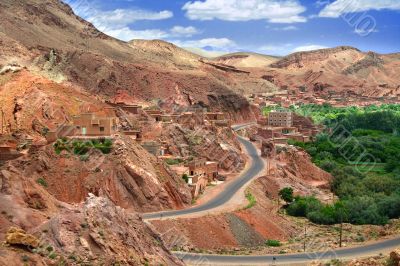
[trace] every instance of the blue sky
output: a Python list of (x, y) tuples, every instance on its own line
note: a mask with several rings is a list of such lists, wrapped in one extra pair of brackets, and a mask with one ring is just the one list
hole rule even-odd
[(105, 33), (122, 40), (127, 41), (133, 39), (162, 39), (186, 48), (207, 50), (210, 55), (238, 51), (250, 51), (274, 55), (285, 55), (293, 52), (344, 45), (354, 46), (364, 51), (375, 51), (381, 53), (400, 52), (400, 0), (321, 0), (317, 1), (303, 0), (175, 0), (63, 0), (70, 5), (77, 14), (88, 20)]

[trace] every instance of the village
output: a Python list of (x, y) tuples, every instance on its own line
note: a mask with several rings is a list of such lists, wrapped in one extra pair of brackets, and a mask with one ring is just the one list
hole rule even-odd
[(306, 87), (302, 87), (298, 89), (291, 89), (283, 90), (273, 93), (268, 93), (250, 94), (246, 97), (249, 102), (261, 108), (269, 106), (279, 106), (285, 108), (295, 105), (308, 104), (315, 104), (319, 105), (328, 104), (333, 107), (338, 107), (336, 108), (351, 106), (356, 106), (360, 107), (374, 105), (381, 105), (383, 101), (388, 104), (396, 104), (400, 103), (400, 97), (396, 96), (388, 97), (379, 97), (365, 96), (358, 94), (352, 90), (348, 89), (341, 92), (331, 91), (326, 92), (318, 91), (308, 91)]
[[(163, 131), (168, 125), (177, 125), (194, 131), (198, 129), (205, 129), (216, 132), (220, 128), (231, 130), (232, 123), (228, 115), (222, 112), (210, 112), (206, 109), (197, 106), (179, 109), (169, 112), (157, 106), (145, 107), (138, 104), (131, 104), (117, 99), (113, 101), (106, 101), (107, 107), (95, 112), (85, 112), (72, 117), (69, 121), (47, 131), (45, 135), (46, 143), (33, 143), (33, 139), (29, 139), (22, 150), (20, 145), (14, 144), (10, 145), (2, 144), (0, 148), (0, 162), (15, 159), (27, 153), (32, 147), (53, 144), (59, 139), (79, 140), (84, 141), (102, 139), (114, 139), (121, 135), (125, 135), (143, 147), (146, 151), (159, 159), (164, 160), (175, 173), (183, 179), (191, 189), (193, 198), (198, 198), (209, 185), (216, 185), (225, 181), (227, 172), (220, 173), (222, 161), (210, 161), (202, 157), (183, 156), (178, 157), (171, 152), (175, 147), (171, 147), (172, 143), (161, 139), (154, 131)], [(312, 140), (317, 134), (324, 129), (320, 126), (314, 125), (311, 119), (297, 115), (289, 111), (278, 109), (269, 113), (267, 117), (260, 117), (256, 124), (256, 134), (251, 137), (251, 141), (259, 141), (259, 143), (288, 144), (289, 140), (308, 142)], [(218, 157), (223, 158), (224, 154)]]

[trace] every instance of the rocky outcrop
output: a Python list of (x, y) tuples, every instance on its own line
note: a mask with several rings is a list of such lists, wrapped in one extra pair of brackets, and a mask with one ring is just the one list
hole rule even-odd
[(364, 69), (366, 69), (370, 67), (375, 67), (382, 68), (384, 61), (379, 55), (373, 52), (368, 52), (366, 56), (362, 59), (356, 62), (350, 66), (343, 70), (343, 73), (347, 75), (356, 73)]
[[(106, 155), (92, 151), (85, 160), (78, 156), (65, 152), (60, 155), (56, 154), (52, 145), (45, 146), (22, 160), (10, 162), (8, 169), (12, 168), (16, 171), (11, 173), (12, 179), (16, 176), (36, 182), (38, 180), (45, 180), (47, 191), (60, 201), (70, 203), (79, 203), (85, 199), (89, 193), (109, 198), (115, 204), (124, 208), (131, 209), (142, 212), (148, 212), (169, 209), (182, 208), (191, 202), (190, 192), (182, 180), (171, 172), (166, 170), (166, 165), (155, 157), (149, 154), (139, 145), (127, 137), (123, 137), (114, 141), (112, 154)], [(26, 189), (24, 199), (29, 205), (39, 209), (46, 208), (46, 203), (37, 192)]]
[(34, 236), (30, 234), (28, 234), (23, 230), (19, 228), (12, 227), (7, 231), (6, 238), (6, 244), (13, 245), (19, 245), (32, 248), (37, 248), (40, 244), (38, 239)]
[(7, 246), (0, 247), (1, 254), (0, 259), (0, 265), (19, 265), (20, 261), (25, 262), (35, 262), (35, 265), (57, 265), (61, 264), (74, 265), (83, 263), (95, 265), (103, 264), (108, 265), (184, 265), (181, 261), (172, 255), (166, 248), (159, 235), (143, 222), (139, 215), (125, 210), (116, 206), (109, 200), (105, 198), (96, 197), (91, 193), (84, 203), (77, 205), (64, 205), (59, 209), (57, 214), (43, 222), (36, 222), (30, 230), (34, 234), (28, 234), (24, 230), (14, 227), (9, 229), (5, 238)]
[(393, 264), (391, 265), (398, 265), (396, 266), (400, 265), (400, 249), (397, 249), (393, 251), (390, 254), (390, 258)]
[(352, 47), (346, 46), (342, 46), (334, 48), (328, 49), (323, 49), (311, 51), (294, 53), (290, 55), (285, 57), (278, 61), (270, 65), (273, 68), (286, 68), (290, 66), (301, 68), (305, 66), (309, 63), (325, 60), (332, 54), (343, 51), (352, 50), (357, 52), (361, 52), (357, 49)]

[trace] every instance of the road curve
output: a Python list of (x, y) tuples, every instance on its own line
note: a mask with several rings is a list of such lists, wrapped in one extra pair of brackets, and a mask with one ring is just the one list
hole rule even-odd
[(187, 265), (273, 265), (308, 264), (317, 261), (327, 261), (335, 259), (349, 259), (360, 258), (377, 255), (390, 251), (400, 246), (400, 237), (399, 237), (388, 240), (369, 244), (364, 246), (333, 250), (327, 250), (319, 252), (301, 253), (296, 254), (276, 255), (250, 256), (211, 255), (174, 252), (176, 253), (173, 254), (182, 259)]
[[(333, 250), (327, 250), (319, 252), (277, 255), (246, 256), (224, 255), (198, 254), (178, 252), (173, 253), (180, 258), (189, 265), (279, 265), (308, 264), (314, 261), (325, 261), (335, 259), (351, 259), (377, 255), (394, 249), (400, 247), (400, 236), (396, 238), (369, 244), (363, 246)], [(206, 211), (210, 211), (226, 203), (245, 185), (260, 173), (264, 167), (264, 163), (254, 145), (243, 138), (237, 137), (246, 150), (250, 159), (250, 166), (236, 179), (229, 184), (224, 191), (207, 203), (187, 209), (144, 214), (142, 216), (144, 220), (151, 220), (163, 218), (175, 218), (186, 215)], [(248, 124), (233, 126), (233, 130), (237, 131), (253, 124), (253, 123)]]
[[(211, 200), (204, 204), (186, 209), (142, 214), (143, 220), (155, 220), (165, 218), (178, 218), (178, 217), (197, 213), (210, 211), (224, 205), (226, 203), (244, 186), (250, 181), (254, 178), (258, 176), (264, 167), (264, 162), (260, 156), (259, 157), (258, 151), (254, 145), (249, 141), (243, 138), (238, 136), (238, 139), (246, 150), (247, 154), (250, 159), (250, 166), (244, 170), (244, 172), (237, 178), (228, 184), (224, 190)], [(241, 125), (231, 127), (236, 131), (251, 125), (251, 124)]]

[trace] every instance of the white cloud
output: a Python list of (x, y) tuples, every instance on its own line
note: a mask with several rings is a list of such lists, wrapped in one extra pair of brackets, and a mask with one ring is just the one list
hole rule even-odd
[(169, 33), (158, 29), (140, 30), (133, 30), (128, 27), (124, 27), (122, 28), (105, 30), (104, 33), (105, 33), (118, 39), (125, 41), (130, 41), (134, 39), (142, 39), (147, 40), (160, 39), (164, 39), (168, 37), (169, 37)]
[(230, 51), (235, 50), (237, 46), (235, 42), (227, 38), (204, 38), (206, 39), (194, 40), (182, 41), (176, 40), (171, 42), (175, 43), (178, 46), (182, 47), (191, 48), (199, 48), (216, 51)]
[(175, 37), (190, 37), (195, 34), (198, 34), (199, 32), (196, 28), (192, 27), (186, 27), (176, 26), (168, 30), (154, 29), (138, 30), (134, 30), (127, 26), (120, 28), (108, 29), (104, 29), (104, 33), (105, 33), (118, 39), (125, 41), (129, 41), (135, 39), (153, 40), (154, 39), (167, 39)]
[(257, 51), (264, 54), (271, 55), (276, 55), (280, 56), (287, 55), (290, 51), (290, 47), (292, 47), (292, 44), (288, 43), (286, 44), (270, 44), (264, 45), (258, 48)]
[(180, 26), (175, 26), (170, 30), (171, 34), (172, 34), (176, 36), (181, 36), (190, 37), (196, 34), (200, 33), (195, 27), (191, 26), (186, 27)]
[(199, 55), (203, 57), (212, 58), (218, 57), (226, 54), (228, 52), (224, 51), (208, 51), (201, 48), (187, 47), (182, 47), (186, 50), (195, 54)]
[(307, 9), (296, 0), (285, 0), (281, 1), (275, 0), (206, 0), (204, 1), (199, 1), (187, 2), (182, 9), (186, 11), (186, 15), (189, 19), (196, 20), (210, 20), (217, 19), (229, 21), (237, 21), (266, 20), (272, 23), (287, 23), (306, 22), (307, 19), (300, 15)]
[(136, 9), (138, 10), (132, 9), (118, 9), (111, 11), (94, 11), (89, 17), (85, 18), (96, 26), (100, 28), (116, 28), (125, 26), (130, 24), (136, 21), (145, 20), (161, 20), (171, 18), (173, 17), (173, 12), (165, 10), (164, 11), (156, 12), (144, 10)]
[[(298, 30), (298, 27), (291, 25), (290, 26), (282, 27), (275, 27), (271, 28), (272, 30), (277, 31), (291, 31)], [(266, 27), (269, 28), (271, 27)]]
[(133, 39), (161, 39), (168, 38), (171, 34), (167, 31), (158, 29), (132, 30), (131, 24), (137, 21), (146, 20), (161, 20), (168, 19), (173, 17), (173, 13), (167, 10), (161, 11), (153, 11), (138, 9), (118, 9), (107, 11), (101, 10), (98, 5), (91, 1), (86, 2), (67, 0), (66, 3), (70, 4), (74, 11), (79, 15), (83, 17), (101, 31), (111, 36), (124, 41), (129, 41)]
[(400, 10), (400, 0), (383, 0), (379, 1), (375, 0), (337, 0), (334, 2), (329, 4), (323, 8), (319, 14), (320, 17), (329, 17), (336, 18), (344, 14), (351, 13), (362, 12), (372, 10), (380, 10), (385, 9), (396, 10)]
[(328, 48), (328, 47), (320, 45), (306, 45), (304, 46), (300, 46), (293, 49), (292, 52), (298, 52), (309, 51), (321, 49), (325, 49)]

